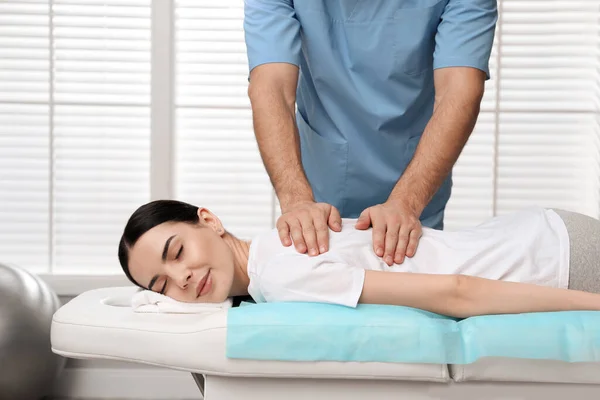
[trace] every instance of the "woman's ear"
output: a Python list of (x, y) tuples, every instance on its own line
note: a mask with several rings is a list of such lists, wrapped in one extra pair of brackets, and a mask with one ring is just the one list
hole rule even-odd
[(214, 214), (207, 209), (199, 206), (198, 211), (198, 215), (200, 224), (202, 225), (206, 224), (218, 234), (221, 236), (226, 232), (219, 218)]

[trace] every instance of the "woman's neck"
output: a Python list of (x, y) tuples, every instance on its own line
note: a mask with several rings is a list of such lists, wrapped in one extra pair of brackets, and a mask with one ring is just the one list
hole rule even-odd
[(247, 271), (249, 254), (250, 242), (241, 240), (229, 233), (225, 233), (223, 239), (232, 252), (234, 259), (234, 272), (232, 286), (230, 290), (230, 296), (237, 296), (248, 295), (249, 276)]

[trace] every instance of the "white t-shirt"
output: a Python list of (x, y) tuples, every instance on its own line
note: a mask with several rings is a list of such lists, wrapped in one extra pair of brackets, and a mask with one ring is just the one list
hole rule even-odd
[(284, 247), (281, 243), (276, 230), (269, 231), (253, 239), (249, 251), (248, 273), (250, 278), (249, 293), (256, 302), (323, 302), (355, 307), (361, 294), (366, 270), (439, 274), (462, 274), (497, 280), (530, 283), (551, 287), (566, 288), (568, 284), (569, 268), (569, 236), (562, 219), (553, 211), (540, 208), (529, 208), (518, 212), (493, 218), (476, 227), (457, 231), (440, 231), (424, 227), (416, 253), (412, 258), (406, 257), (403, 263), (389, 266), (374, 253), (372, 243), (372, 230), (355, 230), (356, 219), (343, 219), (341, 232), (330, 231), (330, 248), (328, 252), (314, 257), (298, 253), (293, 246)]

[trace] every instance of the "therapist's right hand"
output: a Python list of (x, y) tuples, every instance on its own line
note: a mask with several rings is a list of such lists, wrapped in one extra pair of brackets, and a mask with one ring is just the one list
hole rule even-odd
[(341, 219), (340, 214), (336, 207), (326, 203), (318, 203), (311, 201), (304, 201), (293, 205), (284, 210), (282, 214), (279, 218), (276, 225), (281, 242), (285, 247), (289, 246), (293, 243), (297, 251), (301, 253), (307, 253), (311, 256), (315, 256), (326, 252), (329, 248), (329, 228), (337, 232), (341, 231)]

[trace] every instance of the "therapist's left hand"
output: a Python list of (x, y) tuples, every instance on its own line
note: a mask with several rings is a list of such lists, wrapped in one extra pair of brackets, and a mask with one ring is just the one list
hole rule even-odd
[(414, 256), (422, 233), (422, 227), (418, 214), (406, 204), (401, 201), (389, 201), (366, 209), (361, 214), (356, 224), (356, 229), (364, 230), (373, 225), (373, 250), (379, 256), (390, 266), (394, 263), (401, 264), (404, 260), (405, 256), (410, 257)]

